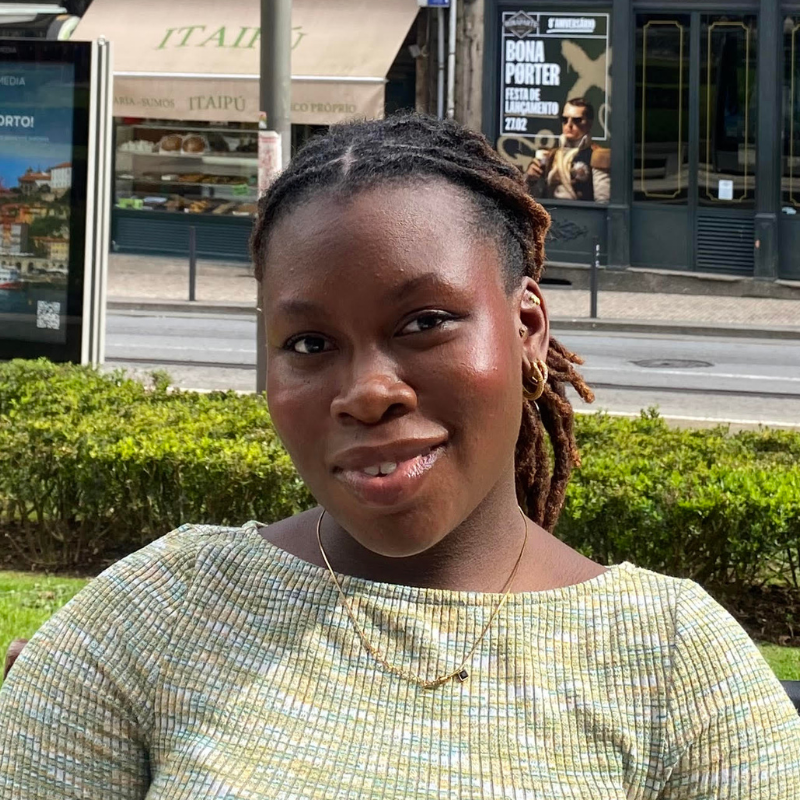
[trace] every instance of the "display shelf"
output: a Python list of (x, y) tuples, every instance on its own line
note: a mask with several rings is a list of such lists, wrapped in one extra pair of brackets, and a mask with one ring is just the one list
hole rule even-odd
[(143, 152), (119, 149), (118, 154), (127, 156), (162, 159), (188, 159), (201, 162), (209, 165), (224, 166), (236, 162), (243, 165), (257, 166), (258, 162), (257, 156), (250, 154), (238, 153), (234, 151), (227, 153), (217, 153), (211, 154), (175, 152)]
[(223, 135), (228, 134), (243, 134), (252, 136), (257, 134), (257, 128), (229, 127), (219, 126), (215, 127), (189, 126), (177, 126), (173, 124), (143, 123), (126, 123), (119, 126), (122, 128), (126, 128), (148, 130), (161, 130), (173, 132), (177, 130), (181, 132), (194, 133), (218, 133)]
[[(198, 235), (219, 237), (229, 224), (237, 230), (229, 244), (234, 249), (242, 250), (242, 231), (251, 224), (256, 211), (258, 163), (257, 153), (253, 152), (257, 131), (244, 129), (142, 123), (118, 125), (115, 173), (115, 218), (118, 222), (116, 246), (140, 248), (146, 245), (147, 231), (152, 231), (154, 248), (158, 250), (184, 249), (185, 244), (182, 240), (189, 224), (197, 227)], [(209, 250), (215, 245), (209, 239), (207, 246)]]
[(249, 184), (245, 181), (238, 183), (228, 183), (176, 181), (168, 181), (142, 177), (126, 177), (116, 176), (114, 180), (129, 183), (142, 183), (152, 185), (175, 187), (188, 187), (219, 188), (232, 189), (235, 187), (244, 187), (256, 194), (256, 187)]

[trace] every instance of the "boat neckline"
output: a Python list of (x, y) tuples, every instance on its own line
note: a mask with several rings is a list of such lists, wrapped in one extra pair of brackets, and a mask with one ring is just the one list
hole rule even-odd
[[(419, 600), (481, 605), (487, 602), (498, 602), (503, 593), (423, 587), (377, 581), (333, 571), (344, 590), (351, 594), (378, 595), (395, 599)], [(606, 589), (619, 576), (637, 570), (635, 566), (627, 561), (605, 567), (607, 571), (585, 581), (544, 590), (511, 592), (506, 602), (541, 602), (557, 600), (572, 600), (590, 595), (599, 590)], [(249, 520), (239, 529), (248, 534), (248, 541), (262, 550), (289, 572), (302, 579), (326, 579), (332, 585), (330, 574), (326, 568), (305, 560), (270, 541), (261, 534), (260, 529), (269, 526), (255, 520)]]

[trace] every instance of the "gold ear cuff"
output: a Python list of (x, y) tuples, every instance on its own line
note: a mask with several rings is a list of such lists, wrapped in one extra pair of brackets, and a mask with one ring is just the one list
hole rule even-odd
[(539, 297), (534, 293), (530, 291), (526, 291), (525, 296), (525, 300), (537, 306), (541, 306), (541, 301)]

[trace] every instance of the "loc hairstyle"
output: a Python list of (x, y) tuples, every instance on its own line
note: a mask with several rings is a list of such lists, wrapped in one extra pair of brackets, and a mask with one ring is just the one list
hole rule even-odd
[[(334, 192), (339, 198), (383, 183), (446, 180), (472, 198), (482, 233), (495, 236), (506, 273), (506, 287), (510, 293), (526, 275), (539, 282), (544, 264), (544, 240), (550, 224), (549, 214), (527, 192), (523, 174), (496, 153), (485, 137), (452, 121), (416, 114), (403, 114), (381, 120), (346, 123), (332, 126), (327, 133), (311, 141), (294, 157), (284, 172), (273, 182), (260, 202), (251, 247), (257, 281), (261, 280), (271, 232), (277, 220), (312, 197)], [(551, 531), (558, 520), (572, 468), (581, 464), (574, 434), (574, 413), (565, 393), (565, 384), (571, 384), (584, 401), (591, 402), (594, 395), (574, 368), (583, 361), (551, 337), (546, 360), (550, 377), (537, 403), (525, 401), (515, 455), (515, 476), (518, 501), (532, 520)], [(552, 461), (546, 439), (552, 444)]]

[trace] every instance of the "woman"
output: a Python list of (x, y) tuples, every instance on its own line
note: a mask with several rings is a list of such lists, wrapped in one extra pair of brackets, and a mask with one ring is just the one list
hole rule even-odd
[(321, 507), (266, 527), (250, 522), (240, 529), (186, 525), (110, 568), (42, 629), (23, 652), (0, 696), (0, 783), (3, 798), (497, 798), (800, 798), (800, 722), (779, 684), (740, 627), (696, 585), (624, 565), (605, 569), (551, 536), (577, 454), (565, 384), (592, 398), (572, 366), (579, 360), (551, 338), (539, 286), (548, 216), (524, 191), (523, 176), (496, 156), (483, 137), (448, 122), (413, 116), (336, 127), (303, 149), (261, 202), (252, 252), (263, 291), (268, 353), (268, 396), (274, 425)]

